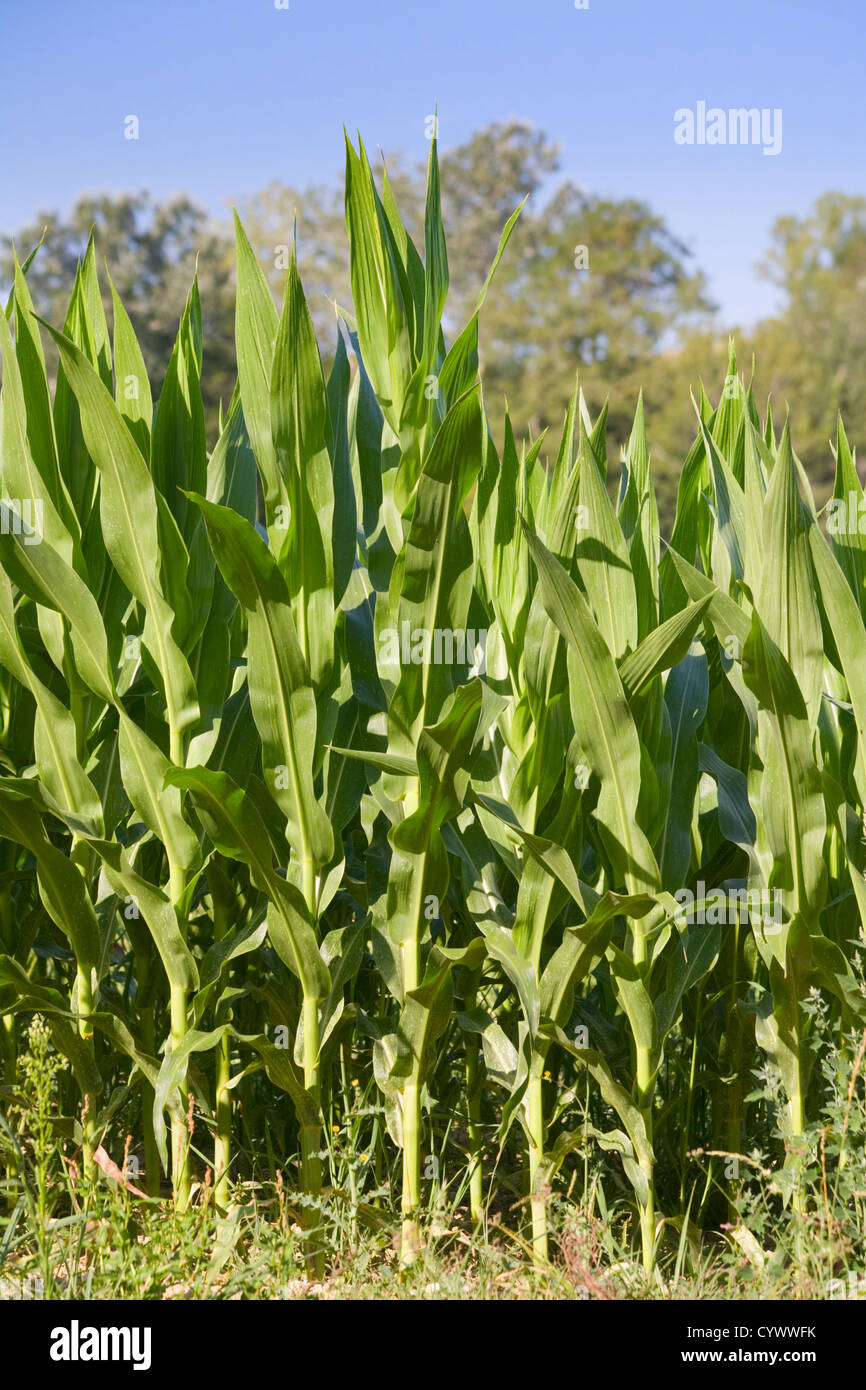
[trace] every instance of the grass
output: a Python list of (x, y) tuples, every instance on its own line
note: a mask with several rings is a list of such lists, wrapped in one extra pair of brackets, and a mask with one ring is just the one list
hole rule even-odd
[(862, 1263), (850, 1266), (851, 1250), (839, 1233), (831, 1240), (822, 1222), (813, 1223), (800, 1238), (801, 1264), (792, 1264), (793, 1232), (788, 1244), (750, 1258), (734, 1240), (716, 1239), (684, 1258), (675, 1236), (651, 1283), (625, 1241), (602, 1218), (566, 1204), (553, 1212), (549, 1228), (554, 1251), (550, 1262), (540, 1266), (520, 1234), (497, 1223), (483, 1240), (466, 1223), (445, 1213), (429, 1221), (426, 1241), (411, 1268), (400, 1267), (400, 1223), (344, 1243), (323, 1279), (312, 1276), (306, 1268), (305, 1232), (281, 1206), (280, 1194), (236, 1192), (237, 1205), (226, 1218), (203, 1205), (181, 1214), (166, 1206), (151, 1211), (118, 1195), (104, 1194), (71, 1218), (61, 1219), (49, 1231), (51, 1275), (45, 1283), (44, 1264), (28, 1241), (26, 1228), (17, 1228), (0, 1279), (6, 1297), (47, 1296), (60, 1300), (148, 1299), (497, 1300), (814, 1300), (866, 1297)]
[[(576, 1169), (565, 1193), (544, 1192), (551, 1256), (540, 1262), (526, 1227), (526, 1196), (499, 1202), (482, 1223), (473, 1223), (465, 1190), (454, 1201), (430, 1205), (424, 1212), (424, 1240), (411, 1266), (401, 1262), (399, 1204), (386, 1181), (371, 1203), (357, 1203), (346, 1190), (326, 1190), (316, 1204), (317, 1242), (327, 1253), (327, 1272), (320, 1277), (309, 1268), (309, 1213), (302, 1190), (279, 1179), (234, 1183), (227, 1211), (216, 1204), (212, 1168), (202, 1169), (185, 1209), (170, 1196), (148, 1199), (138, 1187), (141, 1176), (129, 1162), (132, 1135), (124, 1143), (123, 1170), (106, 1168), (89, 1182), (52, 1133), (62, 1059), (51, 1049), (44, 1024), (31, 1024), (26, 1084), (14, 1117), (18, 1179), (6, 1188), (7, 1215), (0, 1219), (0, 1289), (4, 1298), (96, 1299), (417, 1300), (813, 1300), (866, 1298), (861, 1185), (866, 1109), (853, 1077), (827, 1076), (832, 1095), (805, 1172), (803, 1214), (783, 1206), (772, 1172), (755, 1156), (748, 1160), (732, 1220), (716, 1232), (668, 1223), (650, 1279), (634, 1252), (634, 1215), (619, 1165), (594, 1165), (588, 1188), (576, 1201), (571, 1194), (582, 1176)], [(696, 1184), (709, 1176), (711, 1159), (732, 1155), (690, 1154)], [(362, 1165), (367, 1156), (353, 1152), (350, 1126), (340, 1144), (343, 1166)]]

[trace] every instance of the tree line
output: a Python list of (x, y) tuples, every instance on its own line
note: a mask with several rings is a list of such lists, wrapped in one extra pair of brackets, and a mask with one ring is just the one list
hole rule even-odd
[[(866, 198), (826, 192), (805, 217), (780, 216), (758, 270), (781, 290), (781, 309), (747, 334), (722, 320), (688, 248), (645, 201), (603, 198), (559, 177), (559, 149), (543, 131), (515, 122), (491, 125), (441, 157), (442, 198), (452, 289), (449, 308), (455, 326), (466, 321), (494, 256), (502, 226), (518, 204), (527, 200), (481, 317), (481, 356), (490, 425), (501, 432), (505, 401), (518, 439), (557, 434), (578, 372), (587, 400), (596, 411), (610, 394), (609, 432), (614, 458), (628, 437), (635, 400), (642, 389), (662, 526), (671, 523), (680, 469), (695, 432), (695, 408), (702, 380), (716, 382), (724, 375), (730, 333), (735, 331), (739, 363), (748, 370), (753, 352), (761, 366), (754, 390), (760, 403), (769, 395), (780, 418), (793, 400), (792, 439), (822, 501), (829, 489), (834, 465), (829, 443), (839, 409), (855, 442), (866, 434)], [(234, 353), (235, 273), (232, 228), (183, 195), (160, 201), (142, 192), (79, 199), (67, 218), (47, 211), (13, 234), (19, 259), (40, 247), (27, 272), (36, 312), (57, 326), (65, 322), (67, 290), (92, 229), (114, 285), (129, 310), (151, 375), (160, 382), (169, 363), (180, 313), (196, 268), (209, 361), (203, 381), (210, 442), (214, 441), (220, 404), (227, 406), (237, 377)], [(351, 310), (342, 186), (336, 182), (303, 188), (275, 182), (254, 196), (237, 199), (243, 222), (280, 295), (295, 230), (304, 287), (324, 353), (334, 351), (337, 327), (334, 305)], [(424, 167), (400, 157), (383, 162), (392, 195), (416, 244), (423, 247)], [(14, 266), (11, 237), (0, 248), (0, 283), (10, 285)]]

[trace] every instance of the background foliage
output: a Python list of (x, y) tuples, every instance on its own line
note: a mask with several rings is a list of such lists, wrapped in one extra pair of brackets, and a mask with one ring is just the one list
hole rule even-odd
[[(691, 388), (724, 375), (729, 332), (736, 331), (742, 362), (758, 361), (757, 390), (793, 407), (798, 450), (822, 499), (831, 482), (827, 447), (838, 406), (858, 439), (866, 422), (866, 356), (863, 351), (866, 283), (866, 199), (828, 192), (806, 218), (778, 218), (762, 267), (780, 290), (780, 312), (747, 335), (714, 315), (703, 275), (675, 234), (646, 205), (632, 200), (608, 200), (556, 179), (557, 149), (544, 132), (513, 122), (492, 125), (442, 156), (442, 203), (449, 235), (451, 285), (445, 328), (462, 326), (496, 250), (501, 228), (519, 201), (530, 196), (482, 322), (481, 349), (489, 412), (501, 424), (505, 396), (517, 435), (560, 427), (578, 365), (587, 399), (595, 410), (610, 396), (609, 425), (617, 447), (627, 440), (636, 394), (643, 388), (663, 530), (672, 525), (679, 469), (692, 438)], [(79, 200), (66, 219), (49, 211), (14, 233), (22, 255), (45, 233), (42, 253), (29, 274), (35, 307), (51, 322), (62, 322), (70, 279), (95, 225), (101, 253), (134, 321), (152, 379), (161, 381), (173, 346), (176, 308), (197, 265), (208, 359), (202, 390), (211, 440), (220, 399), (227, 404), (233, 385), (234, 264), (230, 229), (181, 196), (160, 205), (142, 194)], [(274, 248), (289, 246), (296, 218), (306, 293), (326, 362), (337, 343), (333, 301), (351, 308), (345, 223), (337, 184), (298, 189), (277, 182), (251, 196), (238, 191), (238, 210), (276, 293), (286, 266)], [(408, 230), (417, 238), (423, 220), (424, 173), (399, 157), (386, 161)], [(0, 253), (0, 283), (11, 283), (12, 263), (8, 240)], [(576, 246), (588, 247), (590, 271), (574, 269)]]

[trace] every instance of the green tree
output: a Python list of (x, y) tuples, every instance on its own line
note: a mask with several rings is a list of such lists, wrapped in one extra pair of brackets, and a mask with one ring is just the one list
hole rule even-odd
[[(492, 124), (441, 157), (442, 200), (447, 228), (451, 292), (444, 328), (450, 338), (467, 319), (497, 247), (502, 226), (519, 202), (528, 199), (482, 314), (480, 347), (487, 408), (495, 433), (500, 436), (505, 399), (518, 437), (559, 428), (577, 372), (593, 412), (610, 396), (609, 453), (614, 463), (628, 435), (634, 404), (642, 388), (663, 527), (671, 524), (681, 463), (696, 433), (691, 394), (724, 376), (728, 331), (714, 317), (703, 275), (693, 267), (689, 251), (647, 204), (631, 199), (602, 198), (558, 177), (560, 150), (544, 133), (522, 122)], [(788, 399), (795, 403), (792, 439), (822, 494), (832, 474), (828, 442), (840, 407), (853, 440), (866, 436), (866, 199), (828, 192), (804, 218), (779, 218), (761, 269), (783, 292), (782, 311), (736, 341), (740, 368), (747, 376), (753, 351), (760, 367), (754, 387), (760, 408), (771, 393), (780, 416)], [(28, 276), (37, 311), (56, 326), (63, 322), (69, 285), (91, 230), (140, 337), (147, 365), (159, 383), (168, 363), (183, 303), (197, 264), (208, 364), (203, 377), (210, 439), (220, 401), (226, 403), (236, 382), (234, 351), (235, 271), (231, 229), (183, 196), (159, 203), (145, 194), (79, 199), (68, 219), (48, 213), (15, 235), (22, 258), (45, 235)], [(323, 355), (330, 359), (337, 342), (335, 305), (352, 310), (341, 176), (303, 190), (275, 182), (237, 205), (277, 300), (282, 296), (289, 251), (297, 234), (299, 266)], [(403, 219), (420, 250), (423, 246), (425, 163), (369, 152), (380, 182), (385, 169)], [(8, 245), (0, 250), (0, 284), (11, 282), (12, 258)], [(55, 349), (45, 342), (51, 369)]]
[[(608, 420), (614, 441), (626, 442), (635, 400), (653, 357), (668, 336), (710, 313), (702, 275), (687, 270), (687, 251), (645, 204), (631, 200), (613, 201), (589, 195), (568, 182), (557, 189), (551, 199), (518, 224), (513, 253), (507, 261), (482, 325), (483, 363), (488, 399), (498, 390), (506, 394), (513, 419), (534, 432), (559, 423), (572, 390), (576, 370), (591, 404), (597, 409), (608, 394), (623, 401), (621, 416), (614, 412)], [(521, 325), (515, 351), (515, 327)]]
[[(212, 435), (220, 399), (227, 406), (236, 379), (233, 336), (235, 288), (233, 248), (226, 229), (212, 221), (206, 212), (184, 195), (160, 203), (141, 193), (78, 199), (68, 219), (46, 212), (16, 233), (15, 242), (20, 260), (42, 241), (27, 274), (36, 312), (53, 325), (62, 327), (76, 267), (93, 229), (100, 263), (104, 261), (135, 327), (149, 372), (160, 384), (169, 361), (186, 297), (197, 268), (206, 359), (203, 381), (207, 417)], [(0, 249), (0, 283), (10, 284), (13, 273), (12, 247), (6, 241)], [(56, 367), (56, 348), (45, 336), (46, 355), (52, 378)], [(103, 292), (107, 318), (112, 321), (111, 299), (103, 276)]]
[(781, 314), (760, 324), (753, 338), (765, 389), (775, 395), (781, 409), (789, 399), (793, 407), (792, 430), (795, 448), (818, 484), (826, 490), (832, 479), (833, 462), (828, 443), (835, 434), (835, 414), (841, 410), (851, 442), (866, 440), (866, 199), (828, 191), (804, 218), (782, 217), (773, 225), (771, 249), (759, 268), (784, 294)]

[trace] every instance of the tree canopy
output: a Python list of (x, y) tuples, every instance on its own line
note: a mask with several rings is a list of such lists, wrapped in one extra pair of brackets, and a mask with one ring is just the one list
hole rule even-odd
[[(503, 225), (520, 202), (527, 201), (482, 313), (480, 347), (490, 422), (500, 432), (506, 403), (516, 436), (535, 437), (547, 427), (559, 428), (578, 371), (587, 400), (597, 410), (608, 395), (621, 404), (608, 417), (612, 459), (626, 441), (634, 402), (642, 388), (662, 517), (671, 518), (679, 469), (694, 434), (696, 415), (689, 395), (724, 372), (729, 326), (720, 322), (689, 250), (650, 206), (637, 200), (604, 198), (558, 177), (559, 151), (544, 133), (520, 122), (491, 125), (441, 157), (442, 204), (447, 227), (453, 322), (465, 322), (494, 257)], [(20, 260), (41, 243), (27, 275), (36, 311), (54, 325), (64, 324), (66, 290), (91, 233), (135, 325), (149, 370), (161, 381), (171, 356), (177, 325), (193, 275), (197, 275), (208, 355), (205, 408), (211, 439), (220, 403), (227, 405), (236, 377), (232, 338), (235, 292), (234, 250), (229, 219), (215, 219), (185, 195), (160, 202), (143, 193), (80, 198), (67, 218), (47, 211), (14, 235)], [(756, 351), (762, 376), (755, 384), (757, 400), (772, 392), (781, 411), (788, 396), (798, 404), (792, 427), (795, 449), (822, 489), (833, 469), (828, 443), (840, 407), (855, 441), (866, 428), (866, 199), (828, 191), (805, 218), (779, 217), (760, 270), (779, 287), (781, 310), (737, 343), (741, 365)], [(296, 188), (276, 182), (237, 204), (276, 295), (281, 294), (292, 242), (297, 239), (299, 265), (323, 354), (329, 357), (336, 344), (336, 306), (352, 309), (341, 184)], [(380, 156), (402, 215), (417, 245), (423, 249), (424, 167)], [(9, 242), (0, 250), (0, 281), (9, 284), (14, 268)]]

